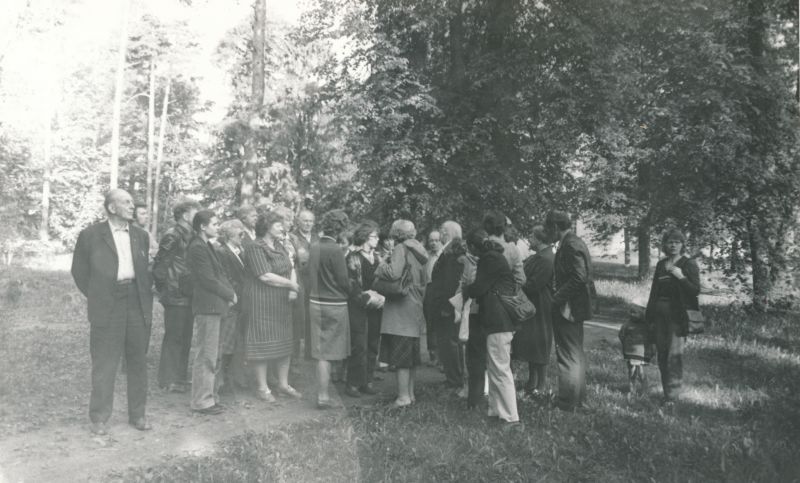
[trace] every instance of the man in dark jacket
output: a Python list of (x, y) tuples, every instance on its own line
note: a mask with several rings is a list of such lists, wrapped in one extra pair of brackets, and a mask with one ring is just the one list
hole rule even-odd
[(189, 382), (187, 376), (189, 355), (193, 332), (193, 317), (191, 309), (192, 286), (186, 260), (186, 251), (192, 236), (192, 219), (201, 206), (195, 201), (185, 201), (175, 205), (173, 212), (176, 224), (165, 233), (161, 240), (153, 267), (153, 275), (160, 302), (164, 307), (164, 322), (165, 326), (158, 375), (158, 385), (170, 392), (186, 392)]
[(564, 211), (552, 211), (546, 216), (545, 229), (550, 240), (559, 243), (554, 262), (554, 293), (552, 301), (553, 328), (558, 366), (559, 384), (557, 407), (566, 410), (572, 410), (581, 405), (585, 397), (585, 382), (586, 360), (583, 348), (583, 339), (584, 335), (583, 322), (592, 317), (592, 299), (594, 292), (592, 277), (591, 258), (587, 247), (583, 241), (573, 233), (571, 220)]
[(433, 331), (437, 339), (437, 346), (448, 386), (456, 388), (462, 387), (464, 382), (463, 359), (463, 352), (458, 339), (459, 325), (455, 323), (455, 317), (454, 308), (449, 300), (455, 293), (458, 288), (463, 271), (466, 249), (462, 239), (462, 233), (460, 225), (453, 221), (445, 221), (439, 231), (444, 247), (434, 264), (431, 275), (431, 280), (426, 289), (426, 300), (429, 305), (428, 317), (432, 318)]
[(127, 391), (129, 423), (140, 431), (152, 429), (145, 417), (147, 386), (146, 352), (152, 317), (152, 280), (148, 268), (149, 238), (147, 232), (133, 225), (134, 203), (129, 193), (116, 189), (106, 195), (104, 204), (109, 220), (92, 225), (80, 232), (74, 251), (71, 272), (77, 287), (87, 297), (90, 328), (91, 380), (92, 384), (89, 413), (92, 433), (100, 435), (107, 434), (107, 422), (112, 413), (115, 378), (120, 359), (124, 353), (127, 361)]

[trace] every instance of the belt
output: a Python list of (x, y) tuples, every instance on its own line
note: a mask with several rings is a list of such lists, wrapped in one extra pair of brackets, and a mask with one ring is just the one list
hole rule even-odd
[(129, 285), (135, 282), (135, 279), (127, 279), (125, 280), (120, 280), (116, 281), (116, 285), (123, 285), (121, 286)]

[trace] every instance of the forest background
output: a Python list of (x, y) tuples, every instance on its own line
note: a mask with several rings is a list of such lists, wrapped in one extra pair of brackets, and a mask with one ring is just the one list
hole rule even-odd
[(187, 196), (227, 215), (239, 204), (285, 205), (294, 210), (344, 208), (356, 219), (368, 217), (386, 225), (398, 216), (411, 217), (423, 232), (446, 218), (477, 221), (486, 209), (503, 209), (524, 234), (550, 208), (565, 208), (589, 226), (597, 243), (623, 233), (626, 259), (636, 251), (640, 278), (649, 275), (651, 250), (665, 226), (676, 225), (688, 232), (693, 253), (743, 287), (747, 302), (759, 310), (796, 306), (800, 201), (798, 27), (798, 2), (791, 0), (634, 1), (516, 0), (322, 0), (300, 3), (253, 0), (8, 0), (0, 22), (0, 229), (0, 246), (6, 266), (18, 255), (70, 250), (79, 231), (102, 216), (102, 194), (112, 186), (123, 187), (148, 206), (155, 236), (170, 224), (172, 204)]

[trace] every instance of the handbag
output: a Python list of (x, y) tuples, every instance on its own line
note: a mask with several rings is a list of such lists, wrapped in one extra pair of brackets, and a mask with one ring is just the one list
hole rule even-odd
[(687, 309), (686, 311), (688, 322), (688, 334), (702, 334), (705, 330), (705, 318), (702, 313), (698, 310)]
[(520, 288), (517, 289), (514, 295), (505, 295), (495, 292), (502, 305), (511, 319), (512, 324), (516, 327), (521, 327), (525, 322), (534, 318), (537, 309)]
[(412, 284), (411, 273), (411, 268), (407, 258), (402, 273), (398, 279), (392, 280), (387, 280), (378, 276), (373, 282), (372, 289), (389, 299), (400, 299), (408, 295)]

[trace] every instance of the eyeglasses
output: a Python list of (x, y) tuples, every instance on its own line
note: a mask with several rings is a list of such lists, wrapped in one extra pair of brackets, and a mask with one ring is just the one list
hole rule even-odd
[(379, 235), (371, 234), (367, 237), (371, 239), (378, 239), (379, 237)]

